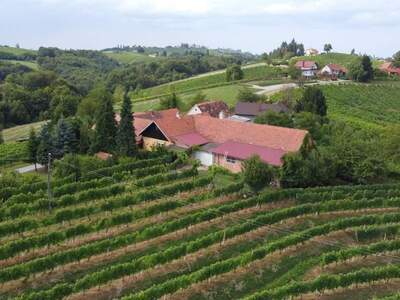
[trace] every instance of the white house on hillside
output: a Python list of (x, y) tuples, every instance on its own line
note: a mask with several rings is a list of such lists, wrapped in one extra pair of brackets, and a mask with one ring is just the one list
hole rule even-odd
[(309, 50), (308, 48), (305, 52), (305, 55), (308, 56), (314, 56), (319, 54), (319, 51), (317, 49), (311, 48)]
[(302, 61), (298, 61), (294, 66), (302, 71), (302, 75), (307, 78), (315, 77), (318, 69), (316, 62), (312, 61), (306, 61), (300, 60)]

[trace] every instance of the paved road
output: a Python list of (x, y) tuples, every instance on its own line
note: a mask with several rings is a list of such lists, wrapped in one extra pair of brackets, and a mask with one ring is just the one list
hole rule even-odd
[[(262, 95), (271, 95), (278, 92), (283, 91), (287, 89), (296, 88), (298, 87), (298, 84), (294, 83), (287, 83), (283, 84), (279, 84), (267, 86), (252, 85), (250, 86), (258, 90), (255, 94)], [(311, 83), (306, 83), (305, 86), (320, 85), (333, 85), (343, 83), (348, 83), (351, 81), (345, 80), (338, 80), (336, 81), (318, 81)]]
[[(33, 164), (28, 166), (27, 166), (16, 169), (15, 171), (21, 174), (35, 171), (35, 165)], [(37, 164), (37, 169), (39, 170), (44, 168), (44, 166), (40, 164)]]

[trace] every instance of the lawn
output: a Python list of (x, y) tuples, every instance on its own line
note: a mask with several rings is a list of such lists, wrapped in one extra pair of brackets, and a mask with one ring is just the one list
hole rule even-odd
[[(203, 74), (189, 79), (181, 80), (143, 90), (140, 94), (132, 95), (134, 99), (151, 99), (168, 94), (172, 91), (179, 93), (185, 93), (193, 91), (202, 90), (232, 84), (226, 81), (225, 72), (212, 72), (207, 75)], [(271, 67), (261, 64), (257, 64), (253, 66), (247, 66), (243, 68), (244, 76), (244, 81), (281, 78), (284, 74), (283, 70), (277, 67)]]
[(123, 64), (130, 64), (136, 62), (150, 62), (157, 61), (163, 59), (162, 57), (151, 57), (146, 54), (142, 54), (133, 52), (123, 51), (119, 52), (107, 51), (102, 52), (109, 57)]
[(38, 68), (38, 64), (34, 61), (30, 61), (14, 60), (0, 60), (1, 61), (10, 63), (15, 64), (19, 64), (24, 65), (34, 70), (37, 70)]
[(31, 127), (33, 127), (36, 131), (37, 132), (39, 131), (41, 127), (46, 121), (41, 121), (39, 122), (31, 123), (17, 126), (3, 130), (3, 135), (5, 142), (10, 142), (17, 141), (22, 139), (26, 139), (28, 138)]
[[(321, 54), (316, 56), (308, 57), (309, 56), (296, 57), (292, 58), (292, 61), (307, 60), (312, 60), (314, 61), (318, 64), (320, 68), (323, 68), (326, 64), (333, 63), (342, 65), (346, 67), (349, 67), (353, 62), (357, 60), (358, 56), (357, 55), (353, 55), (342, 53), (330, 53), (328, 54)], [(373, 60), (374, 67), (378, 67), (381, 62), (376, 60)]]

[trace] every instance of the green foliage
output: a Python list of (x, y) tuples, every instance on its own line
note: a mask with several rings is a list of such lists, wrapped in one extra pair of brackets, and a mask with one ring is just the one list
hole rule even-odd
[(94, 135), (90, 150), (94, 153), (99, 151), (112, 152), (116, 150), (116, 143), (115, 139), (117, 131), (117, 127), (112, 102), (112, 98), (111, 93), (105, 92), (102, 99), (98, 99), (100, 102), (99, 107), (96, 113), (95, 122), (95, 126)]
[(324, 45), (324, 50), (326, 53), (330, 53), (331, 52), (333, 48), (331, 44), (329, 43)]
[(265, 124), (277, 126), (286, 127), (290, 128), (293, 127), (293, 123), (292, 119), (290, 115), (285, 113), (280, 113), (272, 111), (267, 112), (260, 115), (255, 118), (254, 122), (258, 124)]
[(161, 99), (159, 107), (162, 110), (176, 108), (178, 108), (180, 101), (180, 100), (175, 92), (173, 91), (171, 94)]
[(252, 156), (242, 162), (242, 170), (245, 184), (246, 183), (253, 189), (257, 191), (269, 185), (272, 181), (274, 176), (274, 172), (272, 167), (262, 161), (259, 156)]
[(396, 52), (393, 56), (393, 65), (396, 67), (400, 67), (400, 51)]
[(308, 112), (322, 116), (326, 116), (327, 112), (327, 106), (326, 99), (322, 90), (317, 87), (311, 86), (313, 87), (307, 87), (304, 92), (303, 96), (296, 104), (295, 108), (298, 113), (304, 111)]
[(241, 88), (238, 93), (237, 98), (238, 101), (249, 102), (256, 102), (260, 100), (261, 98), (260, 96), (256, 94), (253, 90), (246, 86)]
[(367, 82), (371, 81), (374, 77), (374, 73), (371, 60), (369, 56), (365, 55), (364, 55), (356, 61), (355, 62), (351, 64), (349, 71), (349, 75), (354, 81), (363, 82)]
[(304, 45), (301, 43), (297, 43), (294, 38), (290, 43), (285, 42), (287, 41), (282, 42), (281, 46), (278, 48), (269, 53), (269, 58), (274, 59), (279, 58), (288, 59), (294, 56), (303, 56), (305, 52), (304, 49)]
[(235, 81), (243, 79), (244, 75), (240, 65), (234, 64), (236, 65), (231, 66), (226, 69), (226, 80), (227, 82), (231, 81)]
[(52, 153), (54, 148), (53, 147), (53, 141), (51, 136), (50, 127), (48, 124), (44, 124), (42, 128), (39, 135), (39, 139), (40, 141), (38, 145), (37, 152), (37, 160), (40, 164), (45, 165), (47, 165), (49, 158), (49, 153)]
[(127, 156), (133, 156), (136, 151), (136, 139), (135, 130), (133, 124), (133, 118), (131, 106), (131, 101), (126, 92), (123, 102), (120, 117), (121, 118), (118, 126), (116, 140), (117, 146), (117, 150), (120, 155)]
[(32, 126), (29, 135), (29, 137), (27, 147), (27, 151), (29, 162), (32, 163), (36, 164), (37, 162), (37, 157), (38, 147), (40, 142), (33, 127)]
[(0, 127), (0, 144), (3, 144), (4, 142), (3, 132), (2, 131)]
[(297, 80), (301, 78), (302, 76), (302, 71), (298, 68), (294, 66), (294, 64), (292, 64), (291, 66), (290, 64), (288, 71), (288, 75), (289, 75), (291, 79)]

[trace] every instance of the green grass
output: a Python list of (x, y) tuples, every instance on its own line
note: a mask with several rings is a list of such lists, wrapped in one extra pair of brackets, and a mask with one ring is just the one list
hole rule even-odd
[[(219, 86), (232, 84), (226, 81), (225, 72), (212, 72), (207, 75), (203, 74), (189, 79), (181, 80), (143, 90), (140, 94), (134, 96), (135, 100), (144, 99), (150, 99), (159, 97), (174, 91), (178, 93), (185, 93), (197, 90), (202, 90)], [(269, 79), (281, 77), (283, 73), (280, 68), (257, 64), (253, 67), (248, 66), (243, 68), (244, 76), (244, 80), (248, 81), (260, 79)]]
[(27, 158), (27, 142), (22, 142), (18, 143), (8, 143), (0, 144), (0, 166), (6, 166), (20, 162)]
[[(315, 56), (310, 57), (308, 56), (296, 57), (292, 58), (292, 61), (307, 60), (312, 60), (316, 62), (319, 66), (321, 68), (323, 68), (326, 64), (333, 63), (342, 65), (346, 67), (349, 67), (353, 62), (357, 60), (358, 56), (342, 53), (330, 53), (328, 54), (322, 54)], [(380, 62), (374, 59), (373, 63), (375, 67), (379, 66)]]
[(0, 52), (5, 52), (10, 53), (15, 55), (19, 55), (27, 53), (34, 54), (35, 54), (38, 52), (35, 50), (21, 48), (11, 47), (0, 46)]
[(130, 64), (136, 62), (150, 62), (157, 61), (163, 59), (162, 57), (151, 57), (146, 54), (142, 54), (133, 52), (124, 51), (120, 52), (104, 51), (103, 53), (107, 56), (123, 64)]
[(19, 64), (24, 65), (34, 70), (37, 70), (38, 68), (38, 64), (36, 62), (32, 61), (27, 61), (11, 60), (0, 60), (1, 61), (10, 63), (15, 64)]
[(22, 125), (17, 126), (3, 130), (3, 136), (6, 143), (28, 138), (31, 127), (33, 127), (37, 133), (46, 121), (41, 121), (39, 122), (38, 122)]

